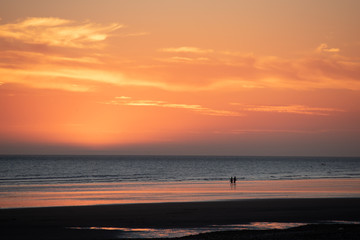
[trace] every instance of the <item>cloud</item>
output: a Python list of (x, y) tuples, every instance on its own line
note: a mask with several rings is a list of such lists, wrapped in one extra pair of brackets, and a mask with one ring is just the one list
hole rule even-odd
[(321, 129), (323, 128), (315, 129), (268, 129), (261, 128), (257, 129), (234, 129), (229, 131), (225, 131), (221, 132), (221, 131), (215, 133), (222, 134), (247, 135), (250, 134), (258, 135), (271, 134), (271, 135), (276, 134), (313, 134), (337, 132), (341, 131), (342, 132), (347, 130), (339, 129)]
[[(166, 51), (175, 53), (179, 56), (174, 56), (155, 60), (163, 62), (163, 67), (157, 67), (156, 72), (160, 72), (164, 82), (168, 82), (175, 86), (176, 84), (183, 85), (188, 85), (189, 90), (193, 89), (200, 90), (258, 88), (281, 89), (309, 90), (320, 89), (337, 89), (360, 90), (360, 63), (358, 59), (342, 56), (338, 54), (316, 54), (304, 55), (294, 59), (290, 59), (271, 56), (257, 56), (253, 54), (241, 54), (237, 52), (213, 51), (211, 55), (206, 55), (202, 58), (181, 54), (178, 53), (190, 51), (191, 48), (182, 47), (165, 49)], [(323, 44), (317, 49), (323, 53), (335, 53), (341, 50), (334, 48), (330, 48), (325, 44)], [(192, 52), (201, 52), (194, 48)]]
[[(3, 84), (18, 83), (33, 87), (47, 87), (73, 91), (77, 89), (93, 89), (93, 84), (112, 84), (118, 86), (153, 87), (169, 91), (220, 91), (263, 88), (261, 89), (288, 89), (303, 90), (326, 89), (341, 89), (360, 90), (360, 63), (358, 59), (344, 57), (337, 54), (322, 54), (314, 53), (294, 59), (288, 59), (270, 56), (257, 56), (253, 54), (244, 54), (187, 46), (158, 49), (171, 54), (159, 54), (152, 59), (137, 55), (114, 55), (110, 45), (108, 49), (96, 48), (103, 45), (104, 40), (111, 35), (113, 31), (123, 26), (119, 24), (97, 24), (89, 21), (81, 22), (57, 18), (28, 18), (17, 22), (0, 25), (0, 70)], [(329, 48), (325, 43), (318, 46), (318, 52), (337, 52), (336, 48)], [(77, 86), (83, 85), (83, 88), (74, 88), (72, 82)]]
[(327, 44), (326, 43), (322, 43), (318, 48), (317, 46), (316, 52), (322, 53), (323, 52), (332, 53), (336, 53), (340, 52), (340, 49), (338, 48), (329, 48)]
[(242, 106), (242, 110), (244, 111), (265, 112), (284, 113), (295, 114), (312, 115), (327, 116), (335, 112), (344, 112), (344, 110), (335, 108), (326, 108), (312, 107), (301, 105), (282, 105), (278, 106), (264, 105), (245, 105), (237, 103), (232, 103), (232, 105), (237, 105)]
[(320, 132), (324, 132), (324, 130), (305, 130), (287, 129), (235, 129), (237, 130), (233, 130), (229, 133), (234, 134), (260, 134), (277, 133), (309, 133)]
[(115, 100), (107, 101), (109, 102), (104, 102), (104, 104), (116, 105), (137, 106), (150, 107), (155, 107), (185, 109), (200, 113), (200, 114), (216, 116), (239, 116), (243, 115), (237, 112), (224, 110), (218, 110), (209, 108), (194, 104), (186, 104), (170, 103), (166, 101), (148, 100), (134, 100), (130, 97), (122, 96), (120, 97), (116, 97)]
[(215, 51), (211, 49), (203, 49), (195, 47), (191, 47), (183, 46), (184, 47), (170, 48), (163, 48), (159, 50), (163, 52), (178, 53), (194, 53), (198, 54), (211, 53)]
[(121, 97), (115, 97), (115, 99), (124, 99), (122, 100), (127, 99), (131, 99), (131, 97), (123, 96), (119, 96)]
[(98, 47), (97, 43), (103, 41), (108, 37), (110, 32), (114, 31), (124, 26), (116, 23), (105, 25), (101, 25), (89, 22), (77, 22), (69, 20), (57, 18), (27, 18), (25, 20), (7, 24), (0, 25), (0, 38), (15, 39), (28, 44), (42, 44), (52, 46), (79, 48)]
[[(115, 56), (99, 56), (91, 50), (82, 50), (75, 53), (69, 52), (48, 53), (16, 51), (0, 51), (0, 71), (2, 75), (2, 82), (9, 83), (21, 83), (32, 87), (49, 85), (53, 88), (59, 85), (53, 83), (64, 81), (68, 83), (71, 78), (78, 86), (81, 81), (86, 86), (89, 82), (111, 84), (119, 86), (135, 86), (154, 87), (169, 91), (202, 91), (254, 89), (289, 89), (302, 90), (325, 89), (341, 89), (360, 90), (360, 63), (354, 59), (334, 55), (328, 56), (310, 56), (293, 60), (271, 57), (241, 56), (231, 57), (223, 61), (210, 59), (188, 58), (173, 58), (167, 61), (162, 61), (160, 65), (158, 61), (153, 62), (131, 61), (118, 63)], [(73, 91), (73, 86), (68, 90)], [(41, 85), (39, 79), (43, 79)], [(147, 66), (146, 68), (137, 66)]]
[[(94, 84), (111, 84), (117, 86), (141, 86), (163, 88), (161, 89), (172, 88), (160, 82), (146, 81), (126, 76), (120, 72), (116, 72), (86, 68), (74, 68), (68, 67), (46, 66), (49, 68), (43, 69), (44, 68), (36, 69), (22, 69), (0, 68), (0, 75), (6, 79), (6, 83), (18, 83), (35, 88), (42, 88), (59, 89), (71, 91), (92, 91)], [(79, 84), (84, 87), (79, 88)]]
[(184, 63), (189, 63), (193, 62), (200, 63), (205, 61), (209, 61), (211, 59), (203, 57), (190, 58), (192, 57), (187, 57), (173, 56), (175, 57), (165, 58), (160, 59), (158, 60), (163, 62)]
[(74, 64), (78, 63), (83, 64), (103, 64), (96, 56), (64, 56), (56, 54), (36, 52), (26, 51), (19, 51), (9, 50), (0, 52), (2, 56), (0, 56), (0, 65), (2, 63), (13, 64), (18, 66), (20, 63), (24, 65), (32, 64), (36, 63), (37, 64), (42, 63), (51, 64), (49, 63), (68, 65), (69, 63)]
[(212, 66), (206, 74), (213, 73), (214, 77), (217, 71), (222, 73), (208, 85), (211, 88), (230, 88), (234, 89), (241, 88), (258, 88), (281, 89), (307, 90), (322, 89), (337, 89), (360, 90), (360, 63), (358, 60), (339, 56), (307, 56), (299, 59), (287, 59), (260, 57), (254, 57), (252, 61), (247, 61), (245, 58), (239, 65), (231, 64), (220, 64)]

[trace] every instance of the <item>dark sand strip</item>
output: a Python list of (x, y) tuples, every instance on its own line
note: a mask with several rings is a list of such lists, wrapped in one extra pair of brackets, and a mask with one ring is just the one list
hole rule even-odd
[(219, 240), (332, 240), (353, 240), (360, 239), (360, 225), (347, 225), (341, 224), (321, 225), (316, 224), (312, 225), (308, 225), (289, 229), (281, 230), (265, 230), (259, 231), (251, 230), (235, 231), (215, 232), (183, 237), (179, 239), (186, 240), (212, 240), (210, 239)]
[[(70, 230), (66, 227), (112, 227), (147, 228), (167, 228), (200, 227), (211, 225), (222, 225), (252, 222), (314, 222), (334, 220), (360, 221), (360, 198), (337, 198), (327, 199), (268, 199), (207, 202), (172, 203), (137, 204), (66, 207), (33, 208), (15, 209), (0, 209), (0, 228), (2, 239), (27, 239), (24, 235), (37, 237), (29, 239), (88, 239), (88, 233), (94, 239), (102, 239), (111, 238), (109, 231)], [(95, 237), (95, 232), (100, 235)]]

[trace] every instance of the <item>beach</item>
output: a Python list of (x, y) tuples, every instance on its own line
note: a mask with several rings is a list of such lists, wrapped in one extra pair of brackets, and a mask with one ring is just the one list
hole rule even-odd
[(216, 225), (226, 225), (256, 222), (275, 222), (284, 223), (288, 222), (307, 223), (322, 223), (332, 221), (360, 221), (360, 198), (303, 198), (301, 199), (259, 199), (201, 202), (158, 203), (140, 204), (129, 204), (59, 207), (26, 208), (0, 209), (1, 239), (121, 239), (121, 231), (111, 231), (111, 228), (139, 228), (143, 229), (164, 228), (197, 228)]
[(360, 225), (350, 225), (338, 224), (334, 225), (318, 224), (313, 225), (309, 225), (288, 229), (282, 230), (246, 231), (233, 231), (217, 232), (201, 234), (195, 236), (191, 236), (182, 238), (182, 239), (187, 240), (208, 240), (215, 239), (213, 240), (222, 239), (233, 240), (237, 239), (246, 240), (290, 240), (327, 240), (331, 239), (342, 240), (346, 240), (359, 239), (360, 235)]
[[(360, 213), (360, 180), (359, 176), (360, 162), (358, 158), (319, 158), (299, 157), (289, 158), (267, 157), (158, 156), (0, 156), (0, 239), (11, 240), (36, 239), (53, 240), (66, 239), (86, 240), (164, 238), (219, 239), (329, 239), (359, 239), (350, 234), (348, 238), (339, 237), (335, 230), (340, 229), (347, 233), (359, 233)], [(229, 181), (231, 176), (238, 176), (236, 184)], [(326, 238), (308, 237), (314, 234), (331, 237)]]

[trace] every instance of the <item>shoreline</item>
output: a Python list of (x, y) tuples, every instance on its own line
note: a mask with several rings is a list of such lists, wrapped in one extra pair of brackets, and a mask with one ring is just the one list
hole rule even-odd
[(214, 225), (226, 225), (256, 222), (278, 222), (319, 223), (329, 221), (360, 221), (360, 198), (294, 198), (282, 199), (256, 199), (198, 202), (152, 203), (83, 206), (61, 207), (22, 208), (10, 209), (0, 209), (0, 227), (1, 235), (9, 238), (5, 239), (23, 239), (29, 232), (40, 237), (34, 239), (85, 239), (88, 234), (99, 234), (98, 239), (107, 239), (112, 231), (77, 230), (68, 228), (75, 227), (83, 228), (100, 227), (145, 228), (177, 228), (204, 227)]

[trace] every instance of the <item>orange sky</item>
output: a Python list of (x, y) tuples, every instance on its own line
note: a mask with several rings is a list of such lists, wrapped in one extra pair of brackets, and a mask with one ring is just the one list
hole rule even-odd
[(295, 155), (360, 156), (360, 20), (358, 0), (292, 0), (257, 1), (227, 0), (151, 0), (103, 0), (52, 1), (42, 0), (27, 1), (1, 0), (0, 8), (0, 153), (39, 154), (205, 154), (234, 155)]

